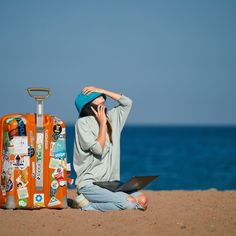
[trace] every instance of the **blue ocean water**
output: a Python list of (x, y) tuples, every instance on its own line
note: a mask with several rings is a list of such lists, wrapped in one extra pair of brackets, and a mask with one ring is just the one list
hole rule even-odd
[[(191, 127), (185, 126), (181, 127), (175, 126), (171, 127), (145, 126), (126, 126), (122, 132), (121, 145), (121, 180), (124, 181), (135, 175), (159, 175), (159, 178), (153, 181), (146, 189), (157, 190), (174, 190), (178, 189), (189, 190), (215, 188), (219, 190), (225, 190), (236, 189), (236, 127)], [(67, 144), (68, 160), (73, 163), (73, 154), (74, 126), (67, 126)], [(75, 173), (72, 171), (72, 177), (75, 177)]]

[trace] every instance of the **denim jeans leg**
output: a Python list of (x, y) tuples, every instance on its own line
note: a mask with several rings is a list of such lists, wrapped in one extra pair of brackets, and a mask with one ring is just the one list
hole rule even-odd
[(127, 194), (123, 192), (112, 192), (108, 190), (92, 184), (88, 184), (90, 185), (85, 186), (80, 189), (79, 188), (79, 193), (81, 193), (87, 198), (90, 203), (85, 207), (81, 209), (84, 210), (91, 210), (106, 211), (117, 210), (132, 209), (136, 209), (138, 208), (137, 203), (132, 202), (128, 201), (128, 194)]

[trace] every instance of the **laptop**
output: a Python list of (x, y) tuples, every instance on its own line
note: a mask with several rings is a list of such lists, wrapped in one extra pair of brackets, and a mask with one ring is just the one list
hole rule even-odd
[(158, 175), (156, 176), (134, 176), (124, 183), (120, 181), (107, 181), (97, 182), (93, 182), (93, 184), (103, 188), (105, 188), (113, 192), (117, 192), (120, 191), (124, 192), (129, 193), (141, 190), (142, 189), (159, 176)]

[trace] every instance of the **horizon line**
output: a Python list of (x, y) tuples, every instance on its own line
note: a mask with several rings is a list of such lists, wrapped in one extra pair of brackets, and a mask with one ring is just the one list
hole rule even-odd
[[(236, 129), (236, 124), (227, 124), (223, 123), (219, 124), (219, 123), (214, 124), (206, 123), (128, 123), (124, 125), (126, 126), (124, 127), (138, 127), (136, 126), (145, 127), (235, 127)], [(66, 126), (74, 126), (75, 124), (76, 123), (68, 122), (67, 121)]]

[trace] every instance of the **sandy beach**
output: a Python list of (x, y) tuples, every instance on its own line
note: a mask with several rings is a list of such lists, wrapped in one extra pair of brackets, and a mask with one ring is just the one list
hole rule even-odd
[[(35, 210), (0, 210), (0, 235), (74, 235), (169, 235), (220, 235), (236, 235), (236, 191), (218, 191), (214, 189), (204, 191), (144, 191), (148, 197), (149, 201), (149, 207), (147, 211), (128, 210), (102, 213), (103, 212), (85, 212), (75, 209), (51, 210), (47, 209)], [(69, 198), (75, 196), (75, 190), (70, 190), (68, 194)]]

